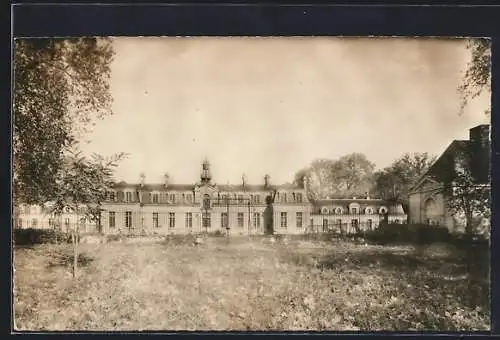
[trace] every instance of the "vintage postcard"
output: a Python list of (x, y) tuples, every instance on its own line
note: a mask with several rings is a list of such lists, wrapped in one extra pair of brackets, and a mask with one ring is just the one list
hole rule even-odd
[(89, 37), (85, 38), (18, 38), (13, 46), (13, 259), (14, 327), (16, 331), (467, 331), (490, 329), (490, 40), (476, 38), (348, 37)]

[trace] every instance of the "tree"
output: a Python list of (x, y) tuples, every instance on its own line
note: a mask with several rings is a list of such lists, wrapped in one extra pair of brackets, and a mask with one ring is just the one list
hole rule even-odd
[(465, 222), (465, 233), (468, 238), (472, 238), (477, 233), (477, 229), (484, 218), (489, 219), (491, 215), (490, 202), (490, 188), (489, 179), (486, 181), (478, 181), (472, 165), (473, 153), (469, 151), (456, 158), (453, 177), (445, 183), (445, 191), (448, 206), (451, 212), (457, 219)]
[(52, 212), (58, 215), (67, 210), (76, 213), (77, 219), (77, 223), (73, 227), (71, 231), (71, 236), (73, 247), (73, 277), (76, 277), (77, 271), (78, 250), (79, 236), (79, 226), (81, 221), (87, 220), (96, 222), (100, 220), (101, 208), (101, 203), (106, 199), (107, 189), (111, 187), (113, 183), (113, 171), (119, 161), (126, 156), (122, 153), (106, 158), (94, 153), (89, 160), (76, 150), (69, 150), (65, 156), (63, 162), (58, 171), (56, 182), (56, 190), (52, 208)]
[(316, 159), (307, 167), (298, 171), (295, 175), (295, 184), (307, 182), (307, 194), (310, 199), (318, 199), (325, 198), (331, 195), (341, 196), (362, 195), (372, 187), (371, 183), (374, 166), (374, 164), (367, 159), (365, 155), (358, 153), (353, 153), (344, 156), (336, 160), (326, 159)]
[(352, 153), (342, 157), (333, 164), (332, 174), (334, 179), (337, 184), (337, 192), (340, 192), (344, 195), (362, 195), (369, 190), (372, 185), (373, 173), (375, 165), (367, 159), (365, 155), (360, 153)]
[(470, 101), (485, 92), (491, 92), (491, 43), (489, 39), (472, 39), (467, 42), (467, 47), (471, 52), (471, 61), (469, 62), (462, 81), (458, 89), (461, 96), (461, 113)]
[(110, 64), (114, 55), (110, 39), (87, 38), (55, 39), (57, 38), (29, 39), (15, 39), (14, 50), (13, 130), (13, 182), (14, 202), (23, 202), (31, 204), (39, 204), (52, 200), (58, 191), (56, 180), (64, 160), (63, 152), (76, 140), (89, 130), (94, 120), (112, 114), (111, 106), (112, 100), (109, 90)]
[(410, 188), (415, 185), (418, 180), (423, 176), (434, 162), (436, 157), (425, 153), (407, 153), (395, 161), (389, 166), (375, 173), (374, 178), (374, 185), (373, 190), (375, 195), (387, 200), (400, 203), (406, 208), (408, 207), (408, 198)]

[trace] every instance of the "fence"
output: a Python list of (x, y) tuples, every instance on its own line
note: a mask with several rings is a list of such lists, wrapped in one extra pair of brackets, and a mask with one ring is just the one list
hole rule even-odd
[(345, 235), (358, 234), (362, 234), (366, 232), (370, 232), (375, 230), (374, 224), (365, 222), (361, 222), (356, 224), (348, 223), (318, 224), (320, 225), (309, 225), (304, 232), (309, 233), (331, 233)]

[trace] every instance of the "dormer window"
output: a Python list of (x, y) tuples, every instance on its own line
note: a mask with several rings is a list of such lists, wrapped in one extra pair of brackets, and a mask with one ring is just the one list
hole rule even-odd
[(365, 214), (373, 214), (373, 209), (372, 207), (369, 207), (365, 208)]
[(131, 202), (132, 200), (132, 192), (128, 191), (126, 193), (126, 202)]
[(340, 207), (336, 207), (335, 210), (335, 214), (339, 215), (343, 213), (343, 209)]
[(302, 203), (302, 193), (296, 193), (295, 198), (298, 203)]
[(175, 194), (171, 193), (170, 195), (169, 193), (169, 202), (171, 203), (175, 203), (176, 201), (176, 199)]
[(152, 203), (158, 203), (159, 196), (158, 193), (153, 193), (152, 196)]
[(387, 209), (385, 206), (381, 206), (383, 207), (380, 207), (379, 212), (381, 214), (386, 214), (388, 210)]
[(320, 211), (322, 212), (320, 213), (325, 215), (329, 213), (329, 209), (326, 207), (322, 207)]

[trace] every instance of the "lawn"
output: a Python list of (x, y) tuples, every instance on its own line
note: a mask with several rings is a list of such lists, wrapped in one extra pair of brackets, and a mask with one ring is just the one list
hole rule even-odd
[(203, 245), (195, 246), (190, 242), (184, 242), (81, 244), (79, 276), (74, 280), (71, 275), (71, 245), (40, 245), (16, 248), (14, 252), (15, 278), (14, 310), (16, 330), (319, 330), (490, 330), (489, 287), (467, 277), (460, 252), (448, 246), (431, 246), (417, 253), (411, 246), (390, 246), (360, 245), (344, 241), (325, 242), (297, 240), (281, 241), (271, 244), (267, 238), (237, 239), (209, 238)]

